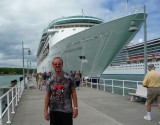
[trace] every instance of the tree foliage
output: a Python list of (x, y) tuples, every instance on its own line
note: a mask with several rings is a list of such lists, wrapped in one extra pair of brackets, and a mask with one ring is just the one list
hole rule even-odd
[[(0, 75), (6, 74), (10, 75), (11, 74), (21, 74), (19, 75), (23, 74), (23, 68), (7, 68), (3, 67), (5, 68), (0, 68)], [(29, 69), (28, 72), (29, 70), (29, 74), (31, 74), (35, 71), (37, 70), (35, 69)], [(25, 67), (25, 73), (27, 73), (27, 69)]]

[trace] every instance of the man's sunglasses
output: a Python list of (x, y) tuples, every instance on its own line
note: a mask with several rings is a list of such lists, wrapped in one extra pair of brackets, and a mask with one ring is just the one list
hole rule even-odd
[(63, 64), (61, 63), (53, 63), (54, 66), (61, 66)]

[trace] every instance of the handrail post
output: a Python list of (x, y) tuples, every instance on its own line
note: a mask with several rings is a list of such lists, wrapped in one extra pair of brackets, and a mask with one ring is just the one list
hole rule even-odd
[(16, 102), (15, 106), (19, 105), (18, 104), (17, 101), (18, 103), (17, 95), (18, 97), (17, 90), (18, 84), (15, 88), (15, 92)]
[(105, 79), (103, 79), (104, 87), (104, 91), (106, 91), (105, 86)]
[(2, 109), (3, 111), (2, 106), (2, 99), (0, 99), (0, 125), (2, 125)]
[(93, 88), (92, 79), (91, 77), (91, 88)]
[(7, 102), (8, 114), (7, 112), (8, 116), (8, 121), (5, 123), (11, 123), (10, 116), (10, 111), (9, 98), (9, 93), (7, 93)]
[[(81, 88), (83, 85), (83, 78), (82, 76), (80, 83)], [(21, 85), (21, 87), (22, 87), (22, 86)]]
[(21, 96), (22, 96), (24, 89), (24, 85), (25, 84), (21, 83)]
[(20, 99), (21, 97), (23, 92), (23, 88), (21, 83), (19, 83), (20, 87)]
[(137, 82), (137, 87), (138, 85), (138, 80)]
[(87, 79), (86, 82), (86, 87), (88, 87), (87, 84)]
[(20, 100), (19, 91), (20, 93), (19, 88), (20, 88), (18, 84), (17, 89), (18, 90), (17, 93), (18, 101), (20, 101)]
[(12, 89), (12, 112), (10, 113), (14, 114), (15, 113), (14, 106), (14, 92), (13, 94), (14, 90), (13, 92), (14, 89)]
[(20, 82), (19, 84), (20, 87), (19, 92), (19, 98), (21, 98), (22, 89), (21, 84)]
[(114, 89), (113, 80), (112, 78), (112, 93), (114, 93)]
[(97, 91), (98, 89), (98, 78), (97, 80)]
[(22, 91), (21, 96), (23, 94), (24, 88), (24, 84), (22, 82), (21, 87), (22, 87)]
[(122, 86), (123, 90), (123, 96), (125, 96), (124, 91), (124, 79), (123, 81), (123, 88)]

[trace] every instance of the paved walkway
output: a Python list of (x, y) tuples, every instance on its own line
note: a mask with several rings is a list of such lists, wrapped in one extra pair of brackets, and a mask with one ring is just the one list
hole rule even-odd
[[(98, 90), (84, 87), (81, 87), (80, 90), (77, 90), (78, 99), (79, 103), (79, 114), (78, 118), (74, 119), (74, 125), (156, 125), (160, 119), (160, 112), (155, 105), (152, 110), (153, 117), (153, 121), (147, 121), (143, 120), (143, 115), (146, 113), (144, 103), (140, 102), (130, 102), (130, 97), (128, 96), (123, 96), (107, 92), (99, 91)], [(44, 100), (44, 96), (45, 90), (40, 91), (42, 90), (34, 89), (28, 90), (26, 89), (23, 94), (16, 111), (16, 113), (12, 121), (11, 125), (49, 125), (49, 122), (45, 121), (43, 115)], [(35, 85), (36, 87), (35, 81), (32, 81)]]

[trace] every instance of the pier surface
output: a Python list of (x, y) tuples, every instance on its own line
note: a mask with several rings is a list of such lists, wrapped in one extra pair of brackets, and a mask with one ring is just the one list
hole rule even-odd
[[(130, 96), (124, 96), (120, 95), (89, 88), (83, 87), (79, 87), (81, 88), (77, 91), (79, 107), (79, 113), (78, 117), (74, 119), (74, 125), (154, 125), (158, 124), (158, 123), (160, 119), (160, 112), (157, 107), (158, 106), (153, 106), (152, 111), (152, 121), (145, 121), (143, 118), (146, 112), (144, 102), (131, 102), (130, 100)], [(46, 121), (43, 116), (44, 106), (44, 99), (45, 89), (41, 90), (35, 89), (25, 89), (25, 90), (20, 101), (15, 114), (12, 120), (12, 121), (11, 125), (49, 125), (49, 121)], [(31, 80), (35, 85), (36, 87), (36, 83), (35, 80)]]

